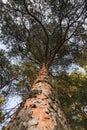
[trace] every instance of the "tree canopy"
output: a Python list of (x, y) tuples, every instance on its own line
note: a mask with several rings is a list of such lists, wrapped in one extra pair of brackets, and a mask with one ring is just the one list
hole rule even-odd
[[(86, 17), (87, 10), (86, 6), (86, 2), (85, 0), (79, 1), (64, 0), (62, 1), (58, 0), (50, 1), (44, 0), (40, 1), (34, 0), (7, 0), (7, 2), (5, 3), (1, 2), (0, 8), (1, 16), (1, 30), (2, 32), (1, 37), (2, 41), (4, 38), (4, 44), (8, 44), (10, 48), (10, 54), (12, 51), (13, 55), (20, 55), (24, 58), (35, 63), (36, 63), (41, 66), (44, 62), (47, 66), (49, 66), (53, 63), (56, 65), (67, 60), (71, 62), (75, 61), (76, 56), (78, 56), (80, 52), (87, 46), (86, 37), (86, 33), (87, 31), (85, 27), (87, 22)], [(78, 52), (78, 55), (76, 53)]]

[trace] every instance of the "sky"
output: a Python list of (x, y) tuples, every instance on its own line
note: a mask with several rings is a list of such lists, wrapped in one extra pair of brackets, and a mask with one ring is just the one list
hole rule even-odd
[(6, 0), (1, 0), (5, 3), (8, 1)]
[[(22, 98), (18, 95), (12, 95), (14, 96), (9, 95), (8, 100), (5, 104), (4, 102), (2, 109), (3, 109), (3, 112), (7, 113), (13, 108), (17, 106), (18, 108), (17, 104), (21, 103), (22, 102)], [(7, 119), (9, 120), (7, 120), (3, 123), (0, 124), (0, 130), (2, 130), (2, 127), (6, 125), (10, 120), (10, 118)], [(10, 116), (11, 115), (16, 111), (16, 108), (14, 109), (10, 112)]]
[(0, 49), (4, 49), (5, 50), (6, 49), (5, 44), (4, 46), (1, 42), (0, 44)]
[(86, 74), (86, 70), (85, 72), (84, 68), (81, 67), (73, 63), (69, 66), (69, 67), (67, 71), (70, 75), (71, 73), (76, 72), (80, 72), (85, 75)]
[[(3, 111), (6, 114), (6, 113), (9, 113), (11, 116), (16, 111), (16, 108), (18, 108), (18, 106), (17, 105), (22, 102), (22, 99), (20, 95), (18, 95), (17, 93), (12, 91), (12, 92), (10, 92), (10, 94), (8, 96), (4, 97), (4, 99), (5, 101), (4, 101), (4, 104), (2, 105), (2, 109)], [(10, 121), (10, 118), (7, 119), (4, 123), (0, 123), (0, 130), (2, 130), (2, 127), (5, 126)], [(8, 90), (9, 86), (7, 86), (0, 90), (0, 94), (2, 94), (2, 90), (3, 92), (6, 92), (6, 90)], [(14, 87), (14, 84), (12, 83), (12, 87)], [(15, 109), (11, 109), (15, 107)], [(9, 113), (10, 110), (11, 112)], [(14, 81), (15, 84), (15, 81)], [(11, 110), (12, 110), (12, 111)]]

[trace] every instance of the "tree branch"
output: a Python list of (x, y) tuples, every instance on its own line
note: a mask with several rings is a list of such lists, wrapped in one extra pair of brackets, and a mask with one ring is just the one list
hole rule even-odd
[(27, 5), (26, 0), (24, 0), (24, 5), (26, 10), (28, 14), (29, 15), (38, 23), (39, 23), (43, 30), (45, 34), (47, 41), (46, 42), (45, 55), (45, 62), (47, 62), (48, 55), (49, 43), (49, 37), (46, 29), (42, 23), (36, 16), (29, 12)]
[(16, 77), (15, 77), (11, 79), (1, 86), (0, 85), (0, 89), (4, 88), (5, 86), (10, 84), (12, 81), (16, 79)]

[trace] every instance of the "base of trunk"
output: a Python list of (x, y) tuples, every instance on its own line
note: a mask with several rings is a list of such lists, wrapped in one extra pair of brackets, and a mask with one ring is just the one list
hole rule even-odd
[(70, 128), (68, 126), (67, 121), (63, 112), (61, 109), (61, 107), (59, 101), (55, 98), (54, 97), (55, 92), (54, 91), (50, 85), (51, 84), (46, 83), (38, 82), (40, 83), (36, 83), (32, 88), (30, 92), (30, 98), (26, 100), (25, 104), (23, 108), (18, 114), (13, 122), (9, 124), (9, 128), (8, 126), (7, 130), (70, 130)]

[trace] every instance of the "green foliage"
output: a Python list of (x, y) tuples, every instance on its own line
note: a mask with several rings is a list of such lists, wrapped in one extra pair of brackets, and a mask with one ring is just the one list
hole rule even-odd
[(4, 86), (2, 85), (6, 83), (5, 82), (9, 80), (10, 76), (9, 78), (10, 64), (10, 63), (7, 57), (6, 56), (5, 51), (4, 50), (0, 50), (0, 86)]
[(3, 98), (0, 94), (0, 106), (1, 106), (3, 102)]
[(84, 48), (83, 46), (83, 51), (80, 52), (80, 57), (77, 57), (76, 60), (80, 63), (80, 67), (81, 65), (87, 72), (87, 48)]
[(55, 88), (56, 86), (57, 95), (59, 99), (61, 102), (62, 107), (72, 128), (74, 129), (72, 130), (86, 130), (87, 126), (87, 113), (84, 112), (86, 111), (84, 111), (87, 105), (87, 86), (86, 88), (87, 82), (87, 75), (83, 75), (82, 73), (74, 73), (70, 75), (66, 74), (62, 74), (58, 75), (59, 76), (55, 78), (54, 82)]
[(19, 65), (13, 64), (10, 65), (9, 75), (10, 77), (17, 78), (20, 73), (20, 69)]
[(18, 81), (17, 86), (24, 87), (27, 85), (30, 85), (28, 84), (32, 85), (34, 80), (36, 79), (37, 74), (39, 70), (35, 65), (35, 64), (28, 62), (23, 62), (22, 64), (21, 62), (20, 70), (20, 74), (19, 72), (21, 79), (20, 81), (19, 79), (19, 83)]
[(3, 103), (3, 98), (1, 94), (0, 97), (0, 121), (1, 123), (4, 119), (4, 115), (2, 111), (2, 108), (1, 107)]
[(0, 87), (3, 88), (3, 86), (10, 83), (10, 79), (11, 80), (15, 78), (17, 78), (17, 77), (19, 73), (19, 66), (14, 64), (11, 64), (9, 59), (8, 56), (4, 50), (0, 50)]
[[(2, 3), (2, 5), (0, 9), (2, 19), (1, 22), (2, 26), (1, 27), (1, 40), (5, 42), (3, 43), (9, 46), (8, 47), (10, 46), (10, 54), (16, 56), (20, 55), (24, 58), (27, 58), (29, 62), (30, 61), (36, 63), (41, 66), (44, 61), (49, 67), (53, 63), (56, 65), (60, 64), (60, 61), (68, 60), (67, 61), (73, 62), (77, 59), (76, 58), (81, 50), (83, 50), (82, 46), (84, 45), (85, 46), (87, 42), (86, 41), (86, 37), (85, 39), (83, 34), (87, 33), (83, 25), (86, 24), (85, 21), (86, 17), (85, 0), (81, 1), (77, 1), (77, 2), (69, 0), (62, 0), (64, 1), (57, 0), (53, 1), (47, 0), (40, 1), (34, 0), (35, 1), (29, 0), (21, 0), (23, 1), (17, 0), (10, 0), (5, 4)], [(82, 45), (79, 43), (83, 43)]]

